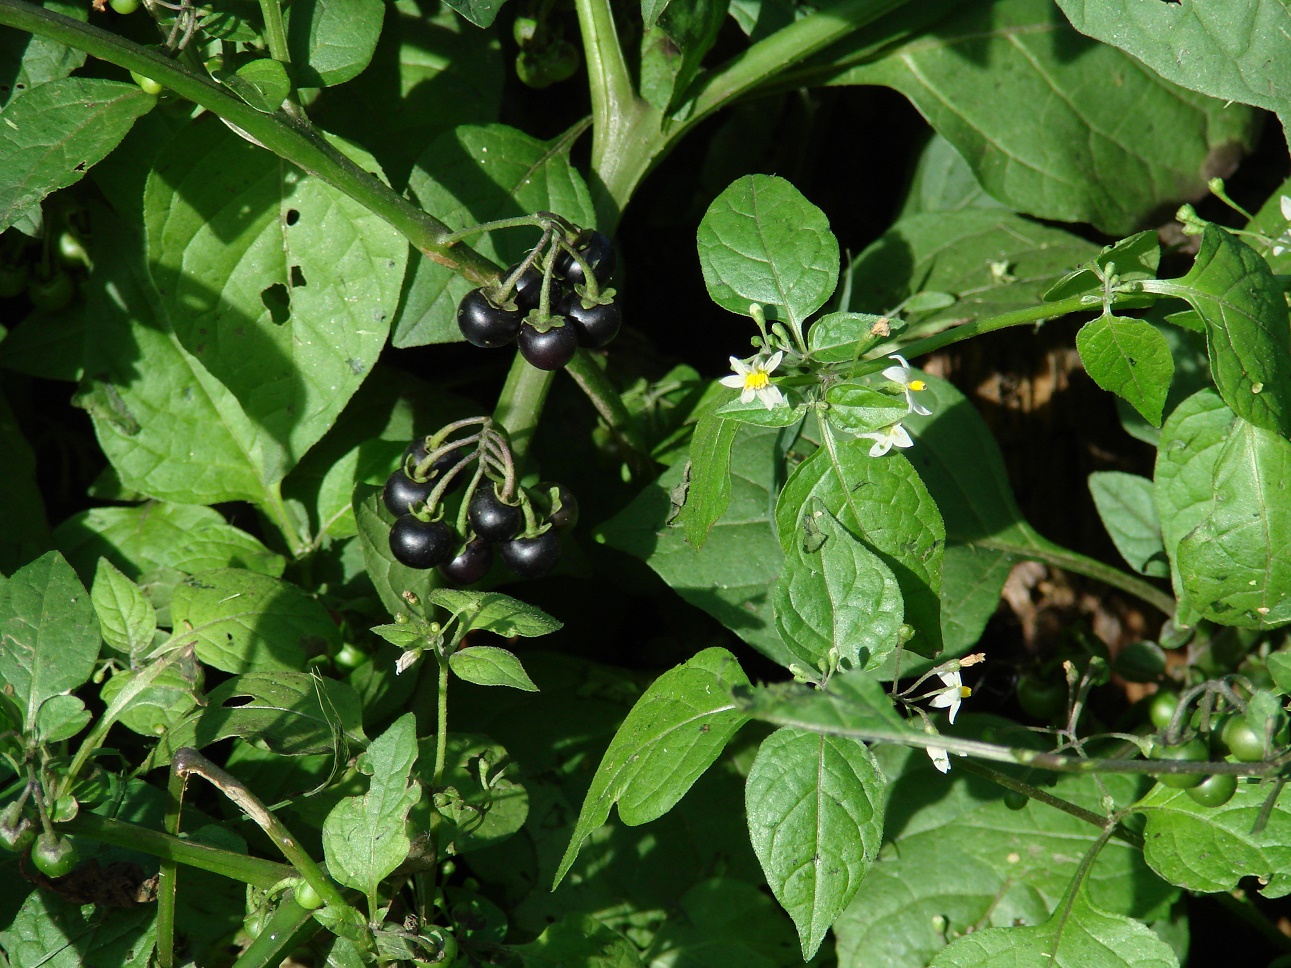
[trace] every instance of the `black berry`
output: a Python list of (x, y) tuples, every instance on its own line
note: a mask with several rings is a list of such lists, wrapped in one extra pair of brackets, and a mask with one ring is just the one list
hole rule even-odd
[(528, 579), (540, 577), (550, 571), (559, 559), (561, 550), (558, 536), (553, 529), (532, 537), (519, 537), (499, 545), (498, 549), (504, 563), (519, 577)]
[(448, 561), (452, 556), (457, 539), (452, 530), (442, 521), (424, 522), (410, 515), (406, 515), (397, 519), (391, 529), (389, 541), (392, 554), (403, 565), (413, 568), (427, 569)]

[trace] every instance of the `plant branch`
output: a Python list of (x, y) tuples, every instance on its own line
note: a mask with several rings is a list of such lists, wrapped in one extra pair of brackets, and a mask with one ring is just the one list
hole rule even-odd
[(517, 465), (523, 465), (547, 395), (555, 373), (534, 368), (517, 351), (493, 414), (493, 419), (507, 431), (512, 453)]
[(22, 0), (0, 0), (0, 24), (49, 38), (84, 51), (100, 59), (151, 78), (229, 122), (255, 142), (354, 199), (393, 226), (428, 257), (479, 285), (496, 284), (499, 267), (462, 243), (446, 244), (451, 229), (421, 210), (353, 162), (306, 123), (293, 119), (283, 112), (265, 114), (238, 99), (210, 79), (186, 69), (162, 54), (124, 39), (115, 34), (44, 9)]
[(611, 383), (600, 365), (586, 350), (580, 349), (565, 370), (588, 398), (607, 425), (629, 450), (642, 459), (647, 466), (652, 465), (648, 448), (640, 435), (635, 419), (625, 406), (621, 396)]

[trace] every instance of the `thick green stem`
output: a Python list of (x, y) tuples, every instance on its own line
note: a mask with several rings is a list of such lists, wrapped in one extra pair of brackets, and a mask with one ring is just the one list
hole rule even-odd
[(262, 889), (267, 889), (296, 873), (291, 866), (235, 853), (177, 837), (134, 824), (101, 817), (84, 810), (75, 818), (59, 826), (68, 833), (135, 850), (177, 863), (207, 871)]
[(265, 38), (271, 57), (287, 66), (290, 62), (286, 32), (279, 0), (258, 0), (265, 26)]
[(580, 349), (573, 360), (566, 366), (566, 371), (583, 391), (609, 427), (631, 451), (645, 459), (646, 464), (650, 463), (648, 449), (641, 437), (634, 418), (623, 403), (621, 396), (611, 383), (600, 365), (587, 351)]
[(523, 468), (529, 446), (554, 376), (553, 372), (538, 369), (527, 363), (518, 352), (513, 362), (493, 415), (494, 420), (506, 430), (511, 444), (511, 450), (517, 464)]
[(154, 50), (132, 43), (112, 33), (19, 0), (0, 0), (0, 24), (46, 37), (155, 80), (176, 93), (219, 115), (269, 150), (348, 195), (396, 228), (424, 254), (479, 285), (497, 283), (498, 266), (463, 244), (447, 245), (450, 228), (409, 202), (344, 155), (308, 125), (283, 113), (265, 114), (234, 97), (210, 79), (190, 71)]

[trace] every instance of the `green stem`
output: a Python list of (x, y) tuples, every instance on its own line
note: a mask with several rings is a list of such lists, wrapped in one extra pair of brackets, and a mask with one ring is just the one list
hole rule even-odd
[[(172, 859), (163, 859), (159, 869), (157, 893), (157, 958), (160, 968), (174, 968), (174, 927), (177, 892), (177, 863)], [(164, 822), (168, 835), (179, 837), (183, 799), (187, 784), (187, 778), (173, 771), (169, 776)]]
[(512, 454), (518, 466), (523, 465), (547, 395), (555, 373), (534, 368), (517, 352), (493, 414), (493, 419), (506, 430), (510, 441)]
[(278, 0), (258, 0), (265, 26), (265, 38), (271, 57), (285, 66), (290, 65), (290, 58), (284, 22), (280, 5)]
[(101, 817), (83, 810), (77, 817), (59, 826), (68, 833), (135, 850), (177, 863), (214, 873), (265, 890), (296, 873), (291, 866), (216, 848), (133, 824)]
[(265, 487), (266, 501), (259, 505), (261, 509), (279, 531), (293, 559), (300, 558), (310, 551), (311, 543), (298, 532), (283, 499), (279, 481)]
[(290, 954), (303, 945), (323, 928), (313, 917), (313, 912), (307, 910), (289, 898), (284, 898), (265, 922), (260, 933), (240, 955), (232, 968), (267, 968), (289, 962)]
[(444, 240), (451, 234), (448, 227), (406, 200), (339, 151), (310, 126), (283, 113), (264, 114), (231, 95), (210, 79), (187, 70), (168, 57), (103, 30), (19, 0), (0, 0), (0, 24), (49, 38), (158, 81), (177, 94), (221, 116), (269, 150), (348, 195), (398, 230), (425, 255), (479, 285), (496, 284), (499, 269), (493, 262), (460, 243), (450, 246)]
[(623, 403), (622, 398), (596, 360), (586, 350), (580, 349), (565, 370), (588, 398), (602, 418), (610, 428), (632, 452), (645, 459), (647, 465), (651, 464), (648, 448), (640, 435), (635, 419)]

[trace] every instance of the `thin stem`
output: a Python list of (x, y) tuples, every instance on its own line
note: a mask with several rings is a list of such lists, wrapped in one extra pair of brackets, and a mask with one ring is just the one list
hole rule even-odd
[(587, 350), (580, 349), (565, 369), (584, 393), (610, 428), (630, 450), (644, 458), (650, 463), (649, 450), (639, 433), (635, 419), (625, 406), (621, 396), (613, 386), (601, 367)]
[(268, 115), (234, 97), (210, 79), (187, 70), (172, 59), (96, 26), (86, 24), (20, 0), (0, 0), (0, 24), (49, 38), (158, 81), (177, 94), (226, 119), (265, 148), (338, 189), (392, 225), (429, 258), (461, 274), (476, 285), (496, 284), (499, 270), (493, 262), (460, 243), (451, 246), (446, 241), (451, 229), (421, 210), (353, 162), (308, 125), (281, 112)]
[(285, 878), (294, 876), (296, 872), (291, 866), (240, 854), (180, 838), (131, 823), (105, 818), (83, 810), (75, 818), (59, 826), (68, 833), (135, 850), (229, 878), (263, 890), (270, 888)]
[(298, 532), (283, 498), (279, 481), (265, 487), (266, 501), (259, 505), (261, 509), (279, 531), (293, 558), (299, 558), (306, 554), (310, 547), (310, 542)]
[(265, 38), (270, 54), (273, 59), (282, 63), (286, 66), (290, 61), (286, 31), (279, 0), (258, 0), (265, 26)]
[[(177, 863), (172, 859), (163, 859), (160, 865), (157, 889), (157, 957), (160, 968), (174, 968), (174, 924), (177, 893)], [(187, 776), (172, 772), (169, 777), (164, 821), (167, 834), (178, 837), (180, 830), (183, 798), (187, 785)]]

